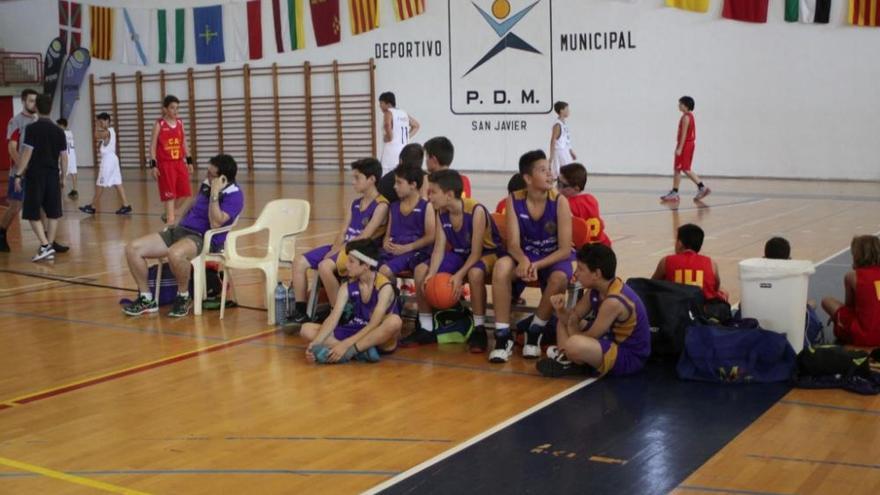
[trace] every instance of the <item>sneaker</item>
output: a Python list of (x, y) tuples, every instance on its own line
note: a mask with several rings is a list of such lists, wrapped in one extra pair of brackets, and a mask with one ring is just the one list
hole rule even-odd
[(475, 327), (467, 341), (468, 349), (470, 353), (485, 353), (488, 347), (488, 337), (484, 325), (480, 325)]
[(32, 257), (32, 262), (37, 262), (43, 260), (54, 260), (54, 256), (55, 252), (51, 245), (45, 245), (38, 248), (37, 254)]
[(694, 198), (694, 201), (698, 201), (704, 198), (710, 194), (712, 190), (708, 187), (704, 187), (699, 190), (697, 194)]
[(310, 322), (310, 318), (306, 314), (294, 309), (293, 313), (288, 317), (287, 321), (287, 325), (301, 325), (304, 323)]
[(375, 346), (371, 347), (365, 351), (361, 351), (354, 356), (354, 360), (357, 361), (371, 363), (376, 363), (380, 361), (380, 355), (378, 351)]
[(76, 190), (71, 190), (67, 195), (69, 199), (74, 200), (78, 198), (78, 191)]
[(490, 352), (489, 361), (493, 363), (506, 363), (512, 355), (514, 347), (514, 340), (508, 336), (509, 337), (500, 337), (496, 336), (495, 341), (495, 348)]
[(471, 293), (470, 286), (471, 285), (467, 284), (462, 287), (462, 296), (466, 301), (470, 302), (471, 300)]
[(5, 233), (1, 235), (0, 236), (0, 252), (10, 252), (10, 247), (7, 240)]
[(130, 214), (133, 210), (131, 206), (132, 205), (125, 205), (116, 210), (115, 214), (120, 215), (125, 215)]
[(96, 209), (90, 204), (89, 204), (79, 207), (79, 210), (82, 212), (93, 215), (96, 214)]
[(424, 330), (419, 324), (414, 331), (409, 335), (401, 340), (398, 347), (405, 348), (410, 348), (425, 345), (436, 344), (437, 342), (436, 335), (432, 332)]
[(554, 346), (550, 346), (547, 350), (547, 357), (538, 361), (536, 365), (537, 370), (544, 376), (549, 377), (557, 377), (573, 375), (585, 375), (590, 373), (590, 367), (585, 365), (578, 365), (568, 360), (564, 353)]
[(541, 342), (543, 335), (543, 328), (537, 327), (533, 325), (526, 334), (526, 341), (523, 346), (522, 354), (525, 359), (536, 359), (541, 357)]
[(676, 202), (680, 200), (679, 194), (675, 191), (670, 190), (670, 192), (660, 197), (661, 201), (668, 202)]
[(142, 296), (140, 296), (132, 303), (122, 309), (125, 314), (131, 316), (136, 316), (149, 313), (154, 313), (158, 312), (158, 302), (153, 298), (148, 300)]
[(168, 314), (168, 316), (173, 317), (184, 317), (188, 315), (191, 307), (192, 307), (192, 297), (186, 296), (181, 296), (179, 293), (175, 298), (172, 309)]
[(164, 212), (163, 214), (161, 214), (160, 218), (163, 223), (167, 223), (167, 216)]
[(70, 248), (57, 242), (52, 242), (52, 246), (56, 253), (60, 253), (59, 254), (68, 252)]

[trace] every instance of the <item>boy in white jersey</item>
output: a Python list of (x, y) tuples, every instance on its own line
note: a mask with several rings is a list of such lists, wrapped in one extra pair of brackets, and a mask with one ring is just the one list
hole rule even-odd
[(570, 112), (568, 103), (563, 101), (559, 101), (554, 104), (554, 109), (558, 116), (552, 127), (549, 160), (551, 167), (551, 171), (554, 178), (558, 177), (560, 168), (576, 160), (576, 155), (571, 147), (571, 141), (569, 132), (566, 122)]
[(95, 137), (100, 147), (100, 159), (99, 170), (94, 197), (91, 203), (79, 208), (83, 213), (94, 214), (104, 188), (116, 187), (122, 205), (115, 213), (119, 215), (124, 215), (132, 213), (132, 208), (127, 199), (122, 183), (119, 161), (116, 151), (116, 136), (114, 128), (110, 127), (111, 119), (109, 113), (103, 112), (96, 117), (96, 126)]
[(60, 117), (56, 122), (64, 131), (67, 142), (68, 162), (68, 176), (70, 176), (72, 180), (72, 187), (68, 195), (71, 200), (75, 200), (78, 196), (77, 185), (77, 165), (74, 138), (72, 132), (68, 128), (68, 120)]
[(401, 151), (417, 133), (420, 127), (418, 121), (401, 109), (396, 108), (396, 98), (393, 92), (384, 92), (379, 97), (379, 105), (383, 115), (383, 147), (381, 159), (383, 175), (393, 171), (399, 163), (399, 156)]

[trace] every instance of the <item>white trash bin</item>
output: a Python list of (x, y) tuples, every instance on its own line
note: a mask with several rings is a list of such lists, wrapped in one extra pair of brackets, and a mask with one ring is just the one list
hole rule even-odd
[(805, 311), (808, 294), (809, 276), (815, 272), (813, 262), (805, 260), (783, 260), (759, 258), (741, 260), (739, 267), (741, 290), (741, 308), (743, 317), (754, 318), (760, 322), (762, 328), (786, 334), (787, 339), (797, 353), (803, 349), (805, 324)]

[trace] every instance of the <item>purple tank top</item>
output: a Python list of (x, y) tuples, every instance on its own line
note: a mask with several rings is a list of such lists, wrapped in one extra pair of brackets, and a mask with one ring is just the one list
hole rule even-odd
[(547, 201), (542, 216), (536, 220), (531, 217), (528, 210), (526, 189), (513, 192), (513, 208), (517, 218), (520, 232), (520, 245), (525, 254), (530, 258), (543, 258), (558, 250), (558, 228), (557, 224), (558, 194), (554, 189), (548, 192)]
[(474, 214), (477, 208), (482, 208), (489, 225), (484, 235), (483, 244), (483, 254), (493, 254), (499, 251), (498, 247), (501, 245), (500, 234), (487, 209), (476, 201), (470, 198), (462, 198), (463, 206), (463, 220), (459, 231), (454, 230), (448, 211), (439, 213), (439, 219), (446, 236), (448, 242), (452, 247), (452, 251), (461, 256), (469, 256), (471, 251), (471, 239), (473, 231), (473, 222)]
[[(629, 311), (623, 321), (618, 320), (613, 323), (608, 334), (602, 337), (612, 340), (621, 348), (625, 348), (636, 356), (647, 358), (650, 353), (650, 323), (645, 306), (635, 291), (625, 284), (618, 277), (610, 286), (606, 299), (615, 298), (622, 302)], [(591, 290), (589, 294), (592, 310), (594, 315), (598, 314), (599, 308), (604, 301), (599, 301), (599, 291)]]
[[(377, 305), (380, 290), (386, 285), (391, 283), (387, 278), (382, 275), (377, 273), (373, 289), (368, 302), (364, 303), (361, 296), (361, 292), (358, 280), (350, 281), (347, 286), (349, 301), (353, 308), (353, 314), (352, 318), (347, 325), (363, 327), (368, 324)], [(385, 314), (398, 314), (397, 305), (393, 300)]]
[(424, 236), (425, 232), (425, 218), (427, 207), (427, 201), (421, 197), (411, 212), (406, 215), (402, 214), (401, 209), (402, 202), (398, 201), (392, 203), (390, 207), (391, 229), (391, 241), (396, 244), (408, 244), (416, 241)]
[(351, 218), (344, 237), (344, 242), (348, 242), (361, 234), (370, 221), (376, 209), (380, 203), (388, 203), (387, 199), (380, 195), (369, 204), (365, 210), (361, 211), (360, 206), (361, 198), (355, 199), (351, 205)]

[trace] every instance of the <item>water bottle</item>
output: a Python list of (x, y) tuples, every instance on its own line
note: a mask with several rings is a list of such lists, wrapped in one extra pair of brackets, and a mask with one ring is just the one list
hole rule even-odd
[(285, 324), (287, 320), (286, 304), (287, 292), (283, 283), (279, 281), (274, 292), (275, 308), (275, 318), (277, 327)]
[(294, 312), (295, 306), (295, 293), (294, 288), (292, 282), (287, 289), (287, 297), (286, 304), (287, 302), (286, 311), (287, 317), (290, 318)]

